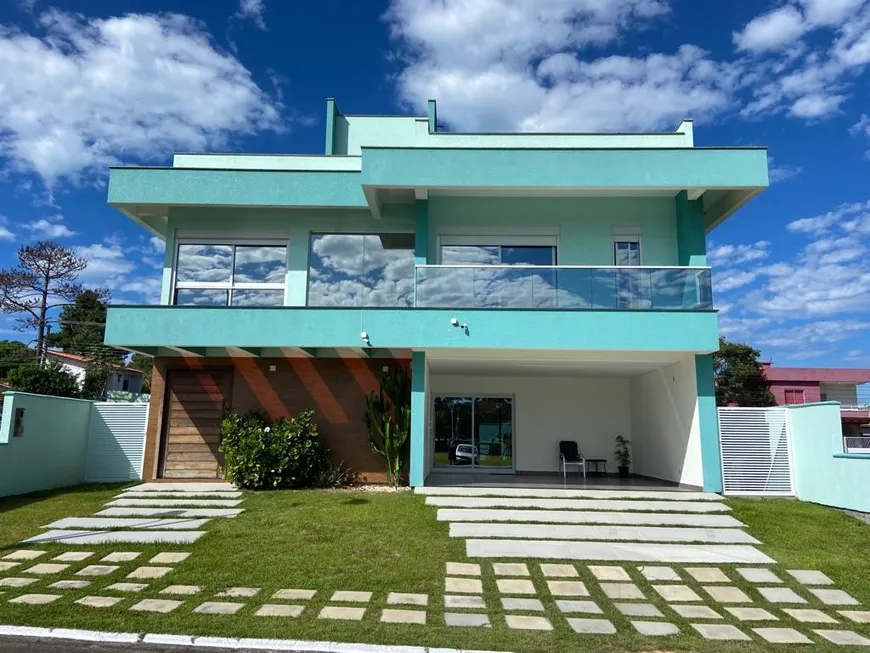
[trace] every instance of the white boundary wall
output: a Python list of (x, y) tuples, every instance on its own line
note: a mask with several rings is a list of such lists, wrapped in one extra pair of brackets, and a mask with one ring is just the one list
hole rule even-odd
[(738, 407), (719, 407), (718, 411), (719, 431), (724, 495), (795, 496), (789, 409), (784, 407), (750, 408)]

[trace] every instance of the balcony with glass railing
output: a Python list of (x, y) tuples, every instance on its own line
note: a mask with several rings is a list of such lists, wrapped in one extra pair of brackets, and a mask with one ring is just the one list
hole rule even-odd
[(712, 309), (711, 269), (707, 267), (618, 267), (507, 265), (417, 265), (415, 269), (415, 286), (414, 307), (422, 308), (573, 310), (626, 310), (683, 311)]

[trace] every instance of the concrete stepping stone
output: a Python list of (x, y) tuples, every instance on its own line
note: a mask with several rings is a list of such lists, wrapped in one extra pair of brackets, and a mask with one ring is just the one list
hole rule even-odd
[(244, 603), (226, 602), (204, 602), (195, 608), (193, 611), (200, 614), (221, 615), (232, 615), (236, 613), (244, 607)]
[(207, 492), (237, 491), (236, 487), (227, 482), (148, 482), (122, 490), (123, 493), (138, 492), (153, 492), (158, 493), (177, 492), (188, 493)]
[(817, 597), (820, 601), (826, 605), (859, 605), (859, 602), (843, 590), (835, 589), (820, 589), (808, 588), (808, 591)]
[(554, 499), (483, 497), (455, 497), (427, 496), (425, 503), (433, 506), (449, 508), (529, 508), (559, 510), (641, 511), (693, 513), (706, 513), (727, 512), (731, 509), (723, 503), (715, 502), (661, 501), (602, 500), (592, 499)]
[(603, 614), (602, 610), (597, 604), (590, 600), (556, 600), (557, 606), (561, 612), (568, 614), (576, 613), (589, 614)]
[(545, 631), (552, 631), (553, 627), (549, 620), (544, 617), (539, 616), (505, 615), (506, 625), (511, 629)]
[(600, 583), (601, 589), (608, 598), (615, 600), (644, 600), (645, 597), (640, 589), (634, 583)]
[(428, 605), (428, 594), (408, 593), (398, 593), (392, 592), (388, 594), (387, 600), (387, 604), (392, 605), (403, 605), (426, 606)]
[(124, 599), (115, 597), (95, 596), (87, 596), (74, 601), (74, 603), (95, 608), (107, 608), (112, 607)]
[(142, 554), (139, 552), (114, 552), (107, 555), (99, 561), (104, 562), (125, 562), (132, 561), (138, 558)]
[(366, 603), (371, 600), (372, 592), (358, 591), (335, 591), (329, 601), (336, 602)]
[(199, 586), (187, 585), (171, 585), (160, 591), (161, 594), (176, 595), (194, 595), (202, 592), (203, 588)]
[(421, 625), (425, 625), (426, 621), (426, 611), (402, 609), (383, 609), (380, 621), (384, 623), (416, 624)]
[(769, 569), (761, 568), (737, 568), (737, 573), (741, 575), (745, 580), (751, 583), (764, 584), (771, 583), (769, 584), (783, 583), (782, 579), (780, 578)]
[(143, 517), (184, 519), (207, 518), (234, 518), (245, 510), (241, 509), (201, 508), (177, 508), (119, 507), (105, 509), (96, 513), (95, 516), (102, 517)]
[(445, 624), (450, 627), (483, 627), (487, 628), (491, 627), (487, 614), (467, 613), (454, 613), (444, 612)]
[(795, 580), (804, 585), (833, 585), (833, 581), (828, 576), (821, 572), (816, 570), (786, 570)]
[(678, 526), (702, 528), (740, 528), (746, 526), (730, 515), (718, 514), (692, 514), (649, 512), (627, 512), (552, 510), (526, 509), (498, 509), (480, 508), (476, 509), (456, 508), (442, 508), (437, 511), (436, 517), (437, 521), (454, 523), (463, 522), (507, 522), (561, 524), (592, 524), (638, 526)]
[(790, 628), (754, 628), (753, 631), (768, 642), (778, 644), (811, 644), (814, 642), (798, 631)]
[(573, 578), (578, 577), (578, 573), (573, 565), (563, 564), (552, 564), (542, 563), (539, 566), (543, 575), (548, 578)]
[(446, 572), (448, 576), (481, 576), (481, 568), (480, 564), (448, 562), (446, 565)]
[(647, 581), (670, 582), (682, 582), (682, 579), (676, 571), (670, 567), (660, 566), (640, 566), (638, 569)]
[(94, 555), (93, 552), (88, 552), (82, 551), (80, 552), (66, 552), (52, 558), (53, 561), (60, 562), (81, 562)]
[(590, 565), (588, 568), (598, 581), (626, 582), (631, 582), (631, 578), (624, 568), (617, 566), (604, 566)]
[(686, 619), (723, 619), (722, 615), (707, 606), (699, 605), (670, 605), (669, 607), (682, 617)]
[(264, 604), (255, 612), (255, 616), (266, 617), (286, 617), (295, 618), (301, 616), (304, 610), (304, 606), (300, 605), (286, 604)]
[(540, 600), (527, 598), (501, 598), (502, 607), (506, 611), (529, 611), (542, 612), (544, 611), (544, 607)]
[(164, 552), (156, 555), (149, 560), (147, 564), (177, 564), (186, 560), (191, 554), (184, 552)]
[(5, 561), (0, 561), (0, 572), (7, 571), (12, 569), (17, 566), (21, 565), (21, 562)]
[(131, 583), (119, 582), (104, 588), (108, 591), (112, 591), (130, 593), (136, 593), (145, 590), (148, 586), (147, 584), (135, 583)]
[(496, 576), (530, 576), (529, 570), (526, 564), (522, 563), (493, 563), (493, 569)]
[(648, 603), (615, 603), (615, 607), (624, 615), (634, 617), (640, 617), (663, 618), (664, 616), (656, 606)]
[(637, 490), (602, 490), (580, 489), (522, 488), (512, 487), (500, 488), (478, 487), (430, 486), (415, 487), (415, 493), (430, 496), (449, 496), (472, 497), (480, 496), (503, 497), (562, 498), (628, 499), (639, 500), (688, 501), (707, 501), (722, 502), (722, 497), (714, 493), (696, 492), (651, 491)]
[(367, 608), (336, 606), (324, 606), (318, 615), (318, 618), (323, 619), (361, 621)]
[(547, 585), (550, 593), (554, 596), (579, 597), (586, 597), (590, 596), (589, 592), (585, 585), (582, 581), (566, 581), (548, 580)]
[(137, 529), (195, 530), (203, 527), (210, 520), (206, 519), (171, 519), (90, 517), (88, 518), (64, 518), (47, 525), (42, 528), (66, 529), (79, 529), (96, 530), (120, 528)]
[(70, 564), (41, 563), (24, 570), (20, 573), (40, 575), (50, 575), (59, 573), (69, 568)]
[(684, 569), (692, 578), (700, 583), (731, 583), (730, 579), (718, 568), (704, 567), (688, 567)]
[(685, 602), (702, 602), (701, 598), (696, 592), (686, 585), (653, 585), (653, 588), (665, 601), (682, 603)]
[(758, 540), (742, 529), (710, 529), (683, 527), (674, 527), (614, 526), (604, 529), (598, 526), (572, 525), (452, 522), (449, 528), (449, 537), (468, 538), (506, 538), (564, 540), (595, 540), (641, 542), (705, 542), (723, 544), (759, 544)]
[(181, 606), (182, 602), (180, 601), (164, 599), (145, 599), (133, 605), (128, 609), (135, 611), (139, 611), (163, 613), (169, 613)]
[(61, 598), (61, 595), (47, 594), (25, 594), (9, 600), (9, 603), (36, 605), (42, 605), (52, 603)]
[(301, 589), (280, 589), (270, 598), (277, 600), (311, 600), (316, 594), (318, 590)]
[(568, 618), (567, 621), (570, 627), (578, 634), (616, 634), (616, 627), (607, 619), (588, 619)]
[(761, 608), (735, 607), (725, 607), (726, 612), (727, 611), (740, 621), (779, 621), (778, 617), (766, 610)]
[(733, 625), (717, 624), (690, 624), (703, 638), (710, 640), (719, 640), (748, 641), (752, 639), (746, 634)]
[(846, 611), (840, 610), (839, 614), (856, 623), (870, 623), (870, 611)]
[(704, 590), (716, 601), (720, 603), (752, 603), (752, 599), (747, 594), (737, 587), (731, 586), (703, 586)]
[(794, 619), (802, 623), (838, 623), (837, 620), (820, 610), (814, 609), (794, 609), (786, 608), (782, 610)]
[(139, 567), (127, 575), (126, 577), (132, 579), (154, 579), (161, 578), (173, 571), (173, 567)]
[(4, 556), (2, 559), (8, 561), (26, 561), (33, 560), (47, 553), (46, 551), (35, 550), (31, 550), (18, 550)]
[(91, 565), (85, 567), (77, 572), (76, 575), (81, 576), (104, 576), (109, 575), (117, 571), (121, 567), (113, 565)]
[(774, 560), (754, 547), (746, 545), (699, 544), (668, 544), (604, 541), (600, 542), (586, 541), (577, 541), (482, 539), (467, 539), (466, 544), (466, 555), (471, 558), (509, 558), (637, 562), (674, 563), (749, 564), (774, 564)]
[(152, 498), (156, 497), (167, 498), (183, 498), (188, 497), (222, 499), (234, 499), (242, 497), (242, 493), (238, 491), (191, 492), (180, 492), (172, 491), (162, 492), (158, 495), (152, 492), (129, 491), (112, 497), (113, 499), (132, 498)]
[(79, 580), (61, 580), (51, 584), (47, 587), (54, 589), (83, 589), (91, 585), (91, 581)]
[(23, 541), (22, 543), (57, 543), (71, 545), (83, 545), (129, 543), (188, 544), (192, 543), (204, 535), (206, 531), (169, 530), (116, 531), (51, 530)]
[(453, 578), (449, 577), (445, 579), (445, 592), (454, 593), (482, 594), (483, 590), (482, 581), (478, 579), (466, 578)]
[(676, 625), (670, 623), (664, 622), (631, 621), (632, 626), (641, 634), (647, 636), (670, 636), (677, 635), (681, 632)]
[(772, 603), (783, 604), (803, 604), (808, 601), (799, 595), (791, 589), (786, 587), (758, 587), (758, 591), (766, 600)]
[(496, 582), (499, 592), (503, 594), (519, 594), (534, 595), (536, 592), (533, 582), (529, 580), (499, 579)]
[(216, 597), (235, 598), (251, 598), (257, 595), (261, 590), (261, 588), (241, 587), (233, 587), (229, 588), (226, 588), (217, 592)]
[(485, 609), (486, 607), (483, 597), (479, 596), (455, 595), (444, 595), (444, 602), (445, 608), (452, 609)]
[(8, 577), (0, 579), (0, 587), (15, 588), (23, 587), (39, 581), (35, 578)]
[(826, 630), (818, 629), (813, 632), (831, 643), (842, 646), (870, 646), (870, 639), (852, 631), (838, 630)]
[(177, 499), (157, 497), (153, 499), (119, 499), (108, 502), (105, 506), (116, 507), (146, 507), (150, 508), (167, 507), (232, 508), (241, 504), (242, 500), (200, 499)]

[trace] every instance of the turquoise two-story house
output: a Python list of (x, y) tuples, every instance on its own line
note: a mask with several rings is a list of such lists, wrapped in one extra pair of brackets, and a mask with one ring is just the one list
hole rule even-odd
[(365, 397), (391, 365), (409, 365), (412, 378), (411, 484), (416, 486), (469, 474), (560, 474), (559, 441), (575, 441), (587, 459), (602, 459), (614, 473), (614, 439), (621, 434), (632, 442), (632, 473), (676, 484), (722, 490), (711, 353), (718, 347), (717, 317), (705, 254), (705, 235), (768, 185), (767, 152), (758, 147), (695, 147), (690, 120), (668, 133), (459, 133), (439, 130), (433, 101), (426, 116), (347, 116), (328, 100), (324, 155), (177, 154), (171, 167), (121, 167), (110, 170), (109, 203), (166, 242), (161, 305), (110, 307), (106, 343), (156, 356), (144, 471), (145, 478), (206, 478), (219, 476), (219, 416), (224, 404), (237, 410), (262, 409), (275, 417), (311, 408), (335, 457), (370, 481), (383, 479), (382, 463), (370, 450), (364, 419)]

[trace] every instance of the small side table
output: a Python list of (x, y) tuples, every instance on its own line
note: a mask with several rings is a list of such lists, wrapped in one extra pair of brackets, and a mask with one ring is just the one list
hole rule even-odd
[(590, 467), (594, 466), (594, 469), (590, 468), (589, 473), (603, 474), (606, 475), (607, 473), (606, 467), (607, 459), (593, 459), (587, 458), (586, 462)]

